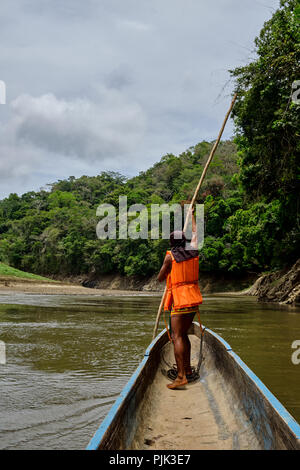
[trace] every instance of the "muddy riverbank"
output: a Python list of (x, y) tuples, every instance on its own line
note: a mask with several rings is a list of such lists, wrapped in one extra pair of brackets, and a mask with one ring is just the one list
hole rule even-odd
[[(146, 292), (163, 292), (166, 283), (157, 282), (157, 275), (143, 278), (139, 276), (123, 276), (119, 274), (108, 274), (104, 275), (97, 275), (68, 277), (66, 281), (88, 288), (110, 290), (131, 290)], [(201, 291), (205, 294), (220, 292), (239, 292), (251, 287), (258, 277), (257, 273), (247, 273), (243, 275), (236, 275), (229, 273), (212, 273), (200, 272), (199, 277), (199, 283)], [(65, 281), (67, 278), (57, 276), (55, 280)]]
[[(61, 295), (78, 295), (82, 296), (89, 295), (87, 296), (96, 295), (112, 295), (117, 296), (128, 295), (128, 289), (124, 290), (120, 289), (103, 289), (83, 287), (81, 284), (68, 282), (46, 282), (26, 279), (0, 278), (0, 293), (12, 294), (15, 292), (21, 292), (30, 294)], [(131, 289), (130, 294), (134, 295), (137, 294), (142, 295), (141, 291)]]
[[(119, 274), (106, 274), (108, 275), (58, 276), (48, 281), (44, 281), (11, 277), (0, 277), (0, 291), (44, 294), (81, 295), (128, 295), (129, 292), (133, 294), (154, 293), (158, 295), (163, 292), (165, 283), (159, 283), (155, 275), (145, 278), (134, 276), (127, 277)], [(227, 294), (233, 293), (254, 296), (261, 302), (273, 302), (291, 305), (300, 305), (300, 259), (291, 267), (260, 275), (256, 273), (247, 273), (239, 276), (229, 273), (208, 273), (200, 272), (199, 279), (200, 290), (204, 294), (222, 293)]]
[(300, 258), (292, 267), (264, 274), (258, 278), (254, 284), (245, 292), (245, 294), (257, 296), (259, 301), (270, 302), (276, 302), (291, 305), (296, 305), (300, 304)]

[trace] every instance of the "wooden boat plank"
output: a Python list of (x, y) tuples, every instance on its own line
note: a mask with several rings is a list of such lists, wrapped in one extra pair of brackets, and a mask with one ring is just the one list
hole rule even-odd
[(152, 382), (156, 369), (157, 368), (151, 367), (151, 362), (157, 362), (156, 351), (158, 355), (162, 345), (166, 343), (168, 339), (164, 329), (152, 342), (145, 352), (144, 358), (123, 389), (107, 415), (100, 425), (87, 447), (86, 450), (107, 449), (127, 449), (129, 446), (136, 428), (137, 414), (137, 405), (142, 402), (147, 385)]
[[(246, 449), (253, 448), (260, 449), (261, 447), (245, 415), (241, 412), (238, 418), (237, 413), (230, 408), (227, 395), (221, 387), (219, 374), (212, 370), (200, 381), (187, 385), (184, 390), (169, 390), (166, 386), (169, 381), (158, 369), (153, 383), (147, 391), (143, 401), (143, 407), (139, 410), (139, 414), (142, 418), (130, 449), (163, 449), (167, 450), (178, 449), (184, 450), (199, 449), (223, 450), (230, 449)], [(193, 355), (192, 362), (197, 363), (200, 340), (194, 336), (191, 337)], [(170, 364), (174, 359), (172, 355), (173, 349), (169, 348), (167, 360)], [(247, 439), (242, 435), (247, 433)]]
[[(162, 372), (166, 367), (164, 361), (171, 365), (174, 361), (173, 346), (168, 344), (168, 338), (165, 329), (148, 347), (143, 360), (123, 390), (109, 413), (88, 445), (87, 449), (259, 449), (300, 449), (300, 426), (281, 404), (255, 375), (232, 350), (229, 344), (214, 332), (206, 329), (204, 347), (205, 360), (201, 369), (201, 381), (186, 385), (186, 390), (169, 390), (166, 386), (168, 380)], [(198, 361), (200, 329), (198, 323), (193, 323), (190, 331), (192, 343), (192, 359), (195, 365)]]

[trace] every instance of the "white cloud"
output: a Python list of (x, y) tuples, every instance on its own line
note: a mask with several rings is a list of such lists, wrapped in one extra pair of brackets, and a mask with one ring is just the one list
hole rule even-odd
[[(246, 63), (251, 59), (254, 38), (259, 32), (263, 24), (272, 14), (271, 7), (278, 8), (279, 0), (265, 0), (263, 4), (256, 0), (219, 0), (217, 9), (211, 2), (188, 0), (154, 0), (150, 2), (145, 0), (88, 0), (84, 2), (77, 0), (19, 0), (15, 2), (2, 0), (0, 24), (1, 28), (1, 78), (7, 85), (7, 104), (0, 106), (0, 197), (11, 191), (22, 192), (69, 175), (94, 174), (111, 169), (133, 175), (154, 163), (163, 155), (170, 152), (178, 153), (204, 139), (215, 139), (230, 102), (231, 83), (222, 91), (229, 78), (228, 70)], [(232, 135), (232, 123), (228, 122), (224, 134), (225, 139)]]
[(61, 100), (51, 94), (35, 97), (28, 95), (22, 95), (13, 101), (11, 105), (15, 114), (8, 126), (13, 126), (17, 143), (31, 144), (36, 147), (57, 154), (85, 159), (90, 161), (101, 160), (111, 157), (119, 157), (135, 149), (145, 131), (145, 116), (140, 106), (136, 103), (128, 102), (117, 90), (101, 90), (100, 100), (97, 104), (85, 99), (76, 99), (72, 101)]
[(41, 185), (51, 181), (45, 179), (47, 174), (55, 180), (59, 177), (63, 168), (65, 178), (77, 168), (76, 174), (88, 170), (92, 175), (106, 168), (116, 169), (128, 167), (128, 160), (132, 154), (136, 155), (146, 129), (146, 119), (145, 114), (138, 103), (131, 101), (117, 90), (98, 86), (96, 92), (98, 100), (94, 102), (87, 99), (75, 99), (71, 101), (59, 99), (53, 94), (47, 94), (36, 97), (25, 94), (21, 95), (10, 103), (11, 115), (5, 126), (0, 127), (0, 179), (2, 192), (8, 187), (15, 191), (7, 182), (14, 181), (17, 187), (23, 186), (26, 181), (35, 185), (35, 181), (41, 178)]
[(124, 27), (130, 30), (132, 30), (138, 32), (146, 32), (151, 30), (151, 26), (148, 24), (143, 23), (126, 19), (122, 19), (117, 21), (117, 26), (122, 27), (120, 28)]

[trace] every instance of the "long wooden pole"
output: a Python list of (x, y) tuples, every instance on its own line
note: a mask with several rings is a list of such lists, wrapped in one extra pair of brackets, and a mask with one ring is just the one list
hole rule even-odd
[[(198, 184), (196, 188), (191, 202), (188, 210), (187, 215), (184, 226), (183, 231), (185, 231), (187, 227), (190, 215), (191, 215), (194, 204), (202, 184), (208, 168), (211, 162), (219, 143), (224, 130), (226, 124), (232, 110), (237, 97), (236, 93), (233, 98), (229, 109), (226, 115), (218, 136), (214, 144), (202, 173)], [(159, 306), (159, 308), (157, 313), (155, 325), (153, 333), (153, 339), (156, 337), (159, 323), (162, 311), (167, 290), (166, 286)]]

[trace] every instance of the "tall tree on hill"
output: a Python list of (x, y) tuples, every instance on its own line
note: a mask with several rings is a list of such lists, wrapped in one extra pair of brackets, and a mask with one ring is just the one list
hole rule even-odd
[(238, 146), (240, 158), (240, 172), (239, 179), (249, 202), (264, 201), (268, 203), (278, 199), (281, 207), (281, 226), (286, 235), (285, 241), (295, 247), (290, 254), (292, 260), (299, 238), (300, 189), (299, 184), (300, 138), (300, 105), (293, 100), (293, 83), (300, 79), (300, 28), (299, 17), (300, 7), (299, 0), (281, 0), (279, 8), (265, 24), (255, 42), (257, 55), (257, 59), (246, 66), (230, 71), (236, 82), (236, 91), (239, 97), (233, 112), (237, 133), (236, 142)]

